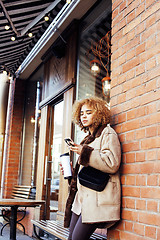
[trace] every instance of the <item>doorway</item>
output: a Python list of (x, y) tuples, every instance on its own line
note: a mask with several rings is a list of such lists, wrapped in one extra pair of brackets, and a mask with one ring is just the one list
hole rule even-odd
[(59, 167), (60, 160), (59, 156), (61, 155), (62, 143), (63, 118), (64, 101), (62, 100), (52, 105), (52, 106), (50, 110), (49, 133), (48, 158), (46, 162), (46, 171), (47, 169), (46, 178), (46, 195), (47, 211), (46, 215), (48, 219), (56, 220), (56, 214), (58, 210), (59, 187), (60, 177), (60, 165)]

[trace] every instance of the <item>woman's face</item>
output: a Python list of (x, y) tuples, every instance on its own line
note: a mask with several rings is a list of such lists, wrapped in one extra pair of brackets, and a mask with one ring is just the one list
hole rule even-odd
[(80, 119), (82, 123), (82, 124), (84, 127), (88, 127), (90, 128), (92, 126), (94, 117), (95, 111), (93, 108), (86, 104), (84, 104), (81, 109), (80, 115)]

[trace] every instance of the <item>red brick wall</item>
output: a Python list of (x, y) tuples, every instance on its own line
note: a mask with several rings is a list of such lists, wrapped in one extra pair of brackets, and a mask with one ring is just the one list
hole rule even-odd
[(23, 124), (23, 116), (24, 94), (25, 83), (21, 80), (17, 80), (16, 82), (15, 91), (14, 103), (13, 110), (13, 115), (9, 139), (10, 139), (8, 151), (8, 155), (6, 167), (5, 180), (4, 197), (10, 197), (11, 192), (14, 185), (18, 183), (19, 164), (21, 149), (22, 126)]
[(111, 64), (112, 72), (111, 77), (112, 81), (111, 92), (111, 108), (114, 118), (114, 126), (119, 135), (122, 147), (123, 156), (122, 157), (121, 175), (122, 189), (122, 212), (121, 217), (122, 219), (118, 225), (108, 232), (108, 239), (142, 240), (153, 239), (160, 239), (160, 160), (160, 79), (160, 2), (155, 0), (112, 0), (112, 7), (113, 11), (112, 18), (112, 57)]

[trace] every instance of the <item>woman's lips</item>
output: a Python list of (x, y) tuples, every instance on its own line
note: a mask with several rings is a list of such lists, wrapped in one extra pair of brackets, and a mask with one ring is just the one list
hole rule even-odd
[(87, 120), (83, 120), (82, 122), (83, 124), (87, 123)]

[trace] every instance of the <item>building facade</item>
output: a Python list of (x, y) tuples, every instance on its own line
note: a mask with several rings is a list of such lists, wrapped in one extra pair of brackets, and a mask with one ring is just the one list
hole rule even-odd
[[(158, 1), (138, 0), (131, 1), (123, 0), (102, 1), (95, 1), (92, 7), (87, 9), (78, 19), (74, 19), (65, 29), (63, 33), (57, 38), (52, 46), (48, 48), (41, 58), (42, 63), (37, 70), (26, 79), (22, 80), (20, 75), (15, 83), (14, 100), (12, 97), (13, 107), (10, 112), (10, 131), (5, 165), (2, 169), (3, 191), (3, 197), (9, 197), (13, 187), (16, 183), (36, 186), (36, 199), (46, 199), (46, 207), (41, 213), (37, 210), (29, 210), (26, 220), (30, 222), (30, 218), (63, 219), (66, 199), (68, 194), (68, 184), (61, 174), (59, 167), (59, 155), (68, 151), (64, 141), (64, 137), (70, 137), (79, 142), (82, 137), (79, 130), (72, 124), (71, 117), (72, 105), (74, 100), (94, 95), (106, 99), (111, 110), (112, 118), (112, 125), (118, 134), (122, 149), (122, 162), (120, 171), (121, 175), (122, 195), (121, 220), (112, 228), (107, 230), (98, 230), (108, 235), (108, 239), (160, 239), (160, 192), (159, 188), (160, 182), (159, 172), (160, 148), (160, 103), (159, 99), (160, 93), (160, 14), (160, 5)], [(96, 74), (91, 73), (91, 63), (98, 59), (101, 70)], [(103, 89), (103, 80), (108, 73), (111, 80), (107, 89)], [(102, 52), (101, 44), (104, 39), (102, 47), (108, 50), (105, 58), (98, 58)], [(28, 226), (28, 234), (32, 235), (32, 229)], [(71, 156), (72, 160), (76, 162), (76, 156)], [(94, 51), (98, 48), (98, 53)]]

